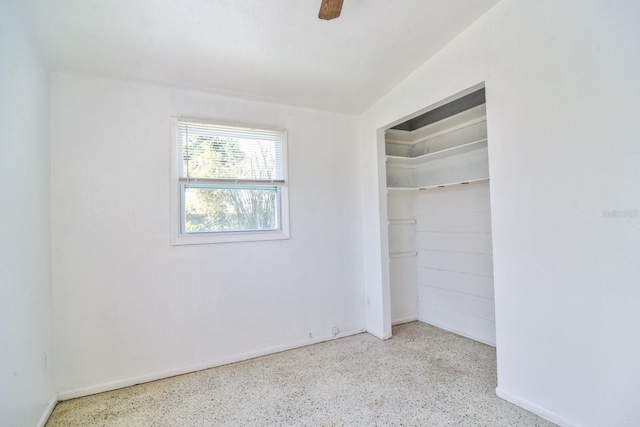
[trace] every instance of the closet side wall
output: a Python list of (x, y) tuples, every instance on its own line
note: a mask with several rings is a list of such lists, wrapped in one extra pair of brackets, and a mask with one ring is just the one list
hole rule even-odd
[(389, 226), (390, 279), (391, 283), (391, 316), (392, 324), (398, 324), (413, 321), (418, 319), (416, 276), (416, 240), (414, 211), (415, 213), (415, 200), (412, 192), (400, 191), (389, 191), (387, 199)]

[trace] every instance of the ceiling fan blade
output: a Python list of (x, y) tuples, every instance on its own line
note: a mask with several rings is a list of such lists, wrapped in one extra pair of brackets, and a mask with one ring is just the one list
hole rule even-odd
[(337, 18), (340, 16), (343, 2), (343, 0), (322, 0), (318, 17), (325, 20), (329, 20)]

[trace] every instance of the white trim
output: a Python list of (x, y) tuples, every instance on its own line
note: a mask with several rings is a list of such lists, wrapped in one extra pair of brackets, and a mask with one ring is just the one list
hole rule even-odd
[(37, 427), (43, 427), (45, 426), (53, 411), (58, 402), (58, 397), (54, 396), (49, 403), (46, 408), (43, 414), (39, 420), (37, 424)]
[(367, 330), (366, 332), (375, 337), (381, 340), (386, 340), (392, 338), (392, 336), (391, 332), (384, 332), (381, 334), (374, 331)]
[(399, 325), (416, 321), (420, 320), (419, 319), (417, 315), (413, 316), (410, 316), (394, 320), (392, 320), (392, 326), (396, 326)]
[(275, 346), (251, 352), (241, 354), (233, 357), (223, 358), (179, 368), (153, 373), (130, 378), (121, 379), (100, 384), (64, 391), (58, 393), (58, 400), (62, 401), (127, 387), (189, 373), (253, 359), (259, 357), (333, 340), (366, 332), (364, 329), (351, 329), (353, 330), (341, 331), (335, 336), (331, 334), (320, 337), (309, 339), (295, 343)]
[(181, 235), (173, 239), (171, 244), (175, 246), (188, 245), (211, 244), (241, 242), (253, 242), (262, 241), (285, 240), (290, 238), (288, 227), (284, 230), (262, 231), (240, 231), (225, 233), (202, 233), (202, 235), (195, 234), (187, 235)]
[(171, 244), (173, 245), (180, 235), (180, 224), (181, 220), (180, 209), (180, 203), (181, 194), (179, 180), (177, 179), (179, 175), (177, 158), (178, 146), (178, 119), (175, 117), (171, 117), (171, 126), (170, 169), (171, 173), (169, 178), (170, 186), (170, 210), (170, 228)]
[(536, 404), (505, 391), (498, 386), (495, 390), (497, 396), (532, 413), (537, 415), (562, 427), (578, 427), (578, 424), (572, 422), (551, 411), (544, 408)]
[[(426, 324), (434, 326), (438, 328), (455, 334), (481, 343), (492, 347), (496, 348), (496, 343), (471, 335), (463, 331), (441, 324), (437, 322), (429, 321), (419, 318), (418, 320)], [(476, 316), (473, 316), (484, 321), (489, 322), (495, 325), (495, 321), (481, 318)]]

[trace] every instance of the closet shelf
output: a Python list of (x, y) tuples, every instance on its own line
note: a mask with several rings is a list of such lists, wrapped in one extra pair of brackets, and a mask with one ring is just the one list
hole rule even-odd
[(386, 156), (387, 164), (391, 166), (396, 166), (415, 167), (428, 162), (468, 153), (472, 151), (479, 150), (487, 147), (487, 138), (475, 141), (469, 143), (414, 157), (409, 157), (388, 155)]
[(389, 256), (391, 259), (409, 257), (415, 257), (417, 256), (417, 252), (402, 252), (398, 253), (390, 253)]
[(416, 220), (414, 219), (406, 219), (404, 220), (389, 220), (389, 225), (411, 225), (416, 224)]
[(434, 185), (415, 187), (387, 187), (387, 191), (421, 191), (454, 186), (471, 184), (485, 182), (489, 181), (489, 177), (484, 177), (486, 178), (481, 178), (475, 179), (459, 182), (453, 182)]

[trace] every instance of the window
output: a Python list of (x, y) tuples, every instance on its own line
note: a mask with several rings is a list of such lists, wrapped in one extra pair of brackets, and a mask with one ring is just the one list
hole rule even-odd
[(173, 244), (196, 244), (281, 239), (289, 238), (288, 221), (286, 167), (286, 132), (280, 131), (232, 126), (177, 119), (174, 124), (173, 171), (172, 193), (173, 201), (172, 225), (173, 229)]

